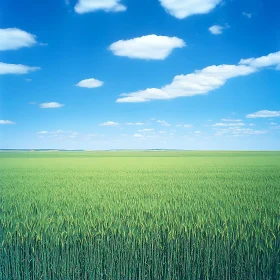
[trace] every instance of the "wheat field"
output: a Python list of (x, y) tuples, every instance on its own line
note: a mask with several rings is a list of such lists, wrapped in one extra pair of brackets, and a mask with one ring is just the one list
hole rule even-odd
[(210, 152), (156, 151), (124, 152), (0, 152), (0, 280), (75, 280), (79, 279), (96, 280), (274, 280), (280, 280), (280, 152)]

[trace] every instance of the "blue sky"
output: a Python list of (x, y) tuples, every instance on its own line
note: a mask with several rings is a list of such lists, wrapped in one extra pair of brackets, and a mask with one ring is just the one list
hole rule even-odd
[(35, 1), (3, 0), (0, 4), (0, 148), (23, 148), (28, 149), (43, 148), (66, 149), (146, 149), (151, 148), (184, 149), (280, 150), (280, 21), (279, 16), (280, 2), (263, 0), (140, 0), (63, 0)]

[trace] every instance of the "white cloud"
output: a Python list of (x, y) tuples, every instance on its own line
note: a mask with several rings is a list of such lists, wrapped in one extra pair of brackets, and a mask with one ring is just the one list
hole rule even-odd
[(222, 119), (223, 122), (242, 122), (242, 120), (240, 119)]
[(199, 14), (206, 14), (212, 11), (222, 0), (170, 0), (159, 0), (161, 4), (169, 14), (179, 19), (182, 19), (192, 15)]
[(190, 128), (194, 127), (190, 124), (179, 124), (175, 126), (178, 127), (182, 127), (186, 128)]
[(210, 27), (209, 30), (212, 34), (217, 35), (219, 35), (223, 33), (223, 30), (227, 27), (225, 27), (218, 25), (214, 25)]
[(195, 131), (195, 134), (201, 134), (201, 131)]
[(129, 122), (125, 124), (130, 125), (141, 126), (145, 124), (141, 122), (132, 123), (134, 122)]
[(250, 13), (243, 12), (242, 15), (248, 17), (250, 19), (252, 16), (252, 14)]
[(35, 71), (40, 69), (40, 67), (30, 67), (25, 65), (17, 64), (9, 64), (1, 62), (0, 63), (0, 75), (7, 74), (26, 74), (30, 72)]
[(264, 56), (257, 58), (241, 59), (239, 63), (241, 65), (247, 65), (256, 68), (261, 68), (279, 65), (280, 63), (280, 51), (274, 53), (270, 53), (268, 56)]
[(126, 10), (126, 6), (122, 5), (120, 0), (79, 0), (77, 4), (75, 6), (75, 12), (80, 14), (102, 10), (106, 11), (107, 12), (121, 12)]
[(218, 129), (216, 133), (215, 132), (215, 136), (230, 135), (234, 136), (259, 135), (265, 134), (268, 132), (264, 130), (255, 130), (251, 128), (247, 128), (233, 127), (228, 127), (230, 128), (222, 129)]
[[(246, 76), (256, 72), (260, 70), (260, 68), (275, 64), (275, 65), (280, 63), (280, 51), (277, 53), (271, 54), (264, 58), (241, 60), (239, 65), (225, 65), (227, 64), (209, 66), (201, 70), (197, 70), (190, 74), (175, 76), (171, 84), (166, 85), (161, 88), (150, 88), (130, 93), (124, 93), (115, 101), (120, 103), (129, 102), (147, 102), (153, 100), (159, 100), (176, 98), (181, 97), (188, 97), (198, 95), (205, 94), (221, 87), (230, 79), (235, 77)], [(268, 60), (269, 62), (264, 63), (263, 60)]]
[(70, 139), (76, 138), (79, 134), (79, 133), (71, 131), (57, 130), (55, 131), (41, 131), (36, 133), (41, 136), (39, 137), (42, 138), (52, 138), (63, 139), (67, 139), (72, 138)]
[(0, 51), (11, 50), (16, 50), (25, 47), (30, 47), (38, 43), (36, 41), (36, 36), (25, 31), (21, 30), (17, 28), (8, 28), (6, 29), (0, 29)]
[(141, 129), (143, 130), (138, 130), (138, 132), (143, 132), (141, 133), (150, 132), (154, 131), (154, 129)]
[(211, 126), (214, 126), (212, 127), (223, 126), (228, 126), (226, 124), (222, 123), (217, 123)]
[(144, 136), (140, 134), (134, 134), (134, 137), (137, 138), (143, 138)]
[(235, 77), (241, 76), (245, 76), (250, 74), (256, 72), (255, 68), (249, 66), (239, 65), (221, 65), (217, 66), (210, 66), (203, 69), (187, 75), (179, 75), (174, 78), (171, 84), (169, 84), (159, 89), (157, 88), (150, 88), (143, 90), (126, 94), (126, 93), (119, 95), (122, 97), (115, 101), (120, 103), (129, 102), (145, 102), (153, 100), (169, 99), (176, 98), (184, 96), (188, 96), (188, 97), (207, 93), (210, 91), (217, 89), (221, 87), (225, 84), (228, 79)]
[(49, 108), (59, 108), (64, 106), (64, 104), (61, 104), (57, 102), (46, 102), (48, 103), (44, 103), (40, 104), (40, 108), (48, 109)]
[(8, 120), (0, 120), (0, 125), (6, 125), (17, 124), (15, 122)]
[(99, 124), (99, 126), (118, 126), (119, 124), (119, 123), (111, 121), (110, 121), (103, 123)]
[(75, 138), (79, 133), (74, 132), (68, 137), (72, 138)]
[(167, 122), (163, 120), (157, 120), (157, 123), (161, 124), (163, 126), (169, 126), (171, 125)]
[(96, 138), (103, 137), (106, 135), (104, 134), (95, 134), (91, 133), (89, 134), (88, 134), (84, 137), (87, 139)]
[(123, 56), (131, 58), (144, 59), (162, 60), (168, 57), (172, 51), (176, 48), (181, 48), (187, 45), (185, 43), (182, 39), (176, 37), (172, 37), (152, 35), (145, 36), (128, 40), (121, 40), (116, 42), (112, 44), (109, 48), (116, 56)]
[(242, 123), (217, 123), (212, 126), (214, 127), (238, 127), (243, 126), (246, 124)]
[(270, 125), (277, 125), (277, 123), (273, 122), (271, 122)]
[(86, 79), (81, 81), (77, 84), (76, 85), (76, 86), (86, 88), (96, 88), (100, 87), (105, 83), (101, 81), (93, 78), (89, 78), (91, 79)]
[(251, 114), (249, 114), (245, 117), (250, 118), (261, 118), (280, 117), (280, 111), (272, 111), (266, 110), (262, 110)]

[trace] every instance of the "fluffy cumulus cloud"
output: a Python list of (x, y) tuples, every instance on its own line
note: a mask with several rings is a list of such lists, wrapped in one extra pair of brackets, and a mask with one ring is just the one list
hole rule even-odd
[(226, 118), (221, 120), (224, 122), (242, 122), (242, 120), (240, 119), (233, 119), (227, 118), (229, 119)]
[(178, 127), (182, 127), (186, 128), (190, 128), (194, 127), (190, 124), (179, 124), (175, 126)]
[[(251, 128), (255, 124), (248, 124), (247, 128), (246, 125), (242, 122), (234, 122), (236, 120), (232, 120), (233, 122), (217, 123), (213, 125), (213, 130), (215, 131), (214, 135), (217, 136), (227, 136), (227, 137), (231, 136), (238, 137), (243, 136), (258, 135), (262, 135), (268, 133), (268, 130), (258, 130)], [(225, 120), (229, 120), (231, 119), (223, 119)]]
[(223, 31), (226, 27), (218, 25), (214, 25), (210, 27), (209, 30), (212, 34), (217, 35), (219, 35), (223, 33)]
[(236, 122), (234, 123), (217, 123), (212, 126), (216, 127), (236, 127), (245, 126), (245, 124), (243, 123)]
[(129, 102), (147, 102), (153, 100), (171, 99), (181, 97), (188, 97), (197, 95), (206, 94), (211, 91), (221, 88), (229, 79), (237, 77), (246, 76), (261, 70), (261, 69), (269, 66), (278, 65), (280, 62), (280, 52), (259, 58), (242, 60), (238, 65), (228, 65), (226, 64), (209, 66), (201, 70), (197, 70), (190, 74), (176, 76), (171, 83), (160, 88), (150, 88), (129, 93), (124, 93), (115, 101), (120, 103)]
[(145, 133), (149, 132), (153, 132), (155, 130), (153, 129), (141, 129), (143, 130), (138, 130), (138, 132)]
[(251, 66), (257, 68), (261, 68), (274, 66), (278, 66), (280, 63), (280, 51), (277, 51), (279, 52), (271, 53), (266, 56), (264, 56), (257, 58), (241, 59), (239, 63), (241, 65), (246, 65)]
[(15, 122), (8, 120), (0, 120), (0, 125), (6, 125), (17, 124)]
[(249, 13), (243, 12), (242, 15), (250, 19), (251, 19), (252, 15), (253, 14)]
[(171, 125), (167, 122), (163, 120), (157, 120), (157, 124), (158, 123), (163, 126), (169, 126)]
[(134, 134), (134, 137), (137, 138), (144, 138), (144, 136), (140, 134)]
[(26, 74), (30, 72), (35, 71), (40, 69), (40, 67), (32, 67), (24, 65), (18, 64), (9, 64), (1, 62), (0, 63), (0, 75), (9, 74)]
[(79, 133), (72, 131), (57, 130), (55, 131), (43, 131), (37, 132), (40, 138), (56, 138), (61, 140), (64, 139), (72, 139), (77, 137)]
[(119, 123), (111, 121), (110, 121), (103, 123), (99, 124), (99, 126), (118, 126), (119, 124)]
[(25, 47), (30, 47), (36, 44), (37, 44), (35, 35), (29, 33), (25, 31), (21, 30), (17, 28), (8, 28), (4, 29), (0, 29), (0, 51), (11, 50), (16, 50)]
[(134, 122), (136, 123), (131, 122), (127, 122), (129, 123), (126, 123), (126, 125), (130, 125), (141, 126), (145, 124), (141, 122)]
[(263, 130), (255, 130), (251, 128), (250, 128), (230, 127), (229, 128), (217, 129), (214, 135), (217, 136), (234, 136), (236, 137), (241, 136), (256, 135), (260, 135), (265, 134), (269, 131)]
[(170, 14), (175, 17), (179, 19), (182, 19), (192, 15), (199, 14), (206, 14), (212, 11), (218, 4), (222, 2), (222, 0), (169, 0), (159, 0), (163, 8)]
[(120, 0), (79, 0), (77, 4), (75, 6), (75, 12), (80, 14), (102, 10), (106, 11), (107, 12), (121, 12), (126, 10), (126, 6), (122, 5)]
[(280, 117), (280, 111), (272, 111), (266, 110), (263, 110), (250, 114), (247, 115), (247, 118), (267, 118)]
[(185, 75), (179, 75), (174, 78), (171, 84), (166, 85), (159, 89), (157, 88), (150, 88), (131, 93), (127, 93), (121, 94), (121, 97), (116, 102), (145, 102), (153, 100), (170, 99), (179, 97), (188, 96), (188, 97), (207, 93), (212, 90), (217, 89), (224, 85), (228, 79), (235, 77), (241, 76), (245, 76), (255, 72), (257, 70), (254, 68), (249, 66), (239, 65), (220, 65), (218, 66), (211, 66), (207, 67), (202, 70), (198, 70), (191, 74)]
[(46, 102), (48, 103), (44, 103), (40, 104), (40, 108), (47, 109), (55, 108), (59, 108), (64, 106), (64, 104), (61, 104), (57, 102)]
[(128, 40), (121, 40), (116, 42), (112, 44), (109, 48), (116, 56), (122, 56), (132, 58), (152, 60), (162, 60), (168, 57), (175, 48), (181, 48), (187, 45), (185, 43), (182, 39), (175, 37), (162, 36), (152, 35), (145, 36)]
[(89, 78), (91, 79), (86, 79), (79, 82), (76, 86), (86, 88), (96, 88), (100, 87), (105, 83), (101, 81), (93, 78)]

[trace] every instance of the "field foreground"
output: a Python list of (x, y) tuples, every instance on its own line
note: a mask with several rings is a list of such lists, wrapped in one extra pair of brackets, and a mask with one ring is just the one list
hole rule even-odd
[(260, 280), (280, 280), (280, 152), (169, 152), (0, 152), (0, 280), (84, 280)]

